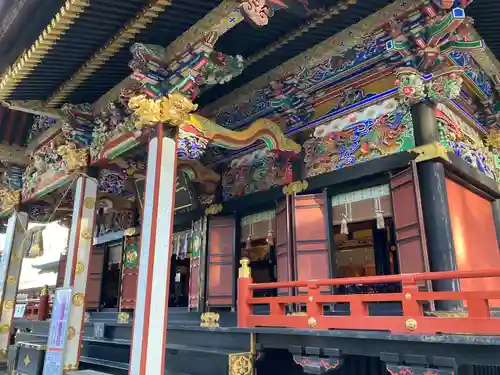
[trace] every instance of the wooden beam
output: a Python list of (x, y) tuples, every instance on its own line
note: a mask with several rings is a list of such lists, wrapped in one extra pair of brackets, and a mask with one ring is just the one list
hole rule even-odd
[(307, 50), (232, 92), (216, 101), (203, 108), (203, 113), (209, 114), (220, 108), (239, 102), (247, 101), (255, 91), (264, 87), (271, 81), (278, 79), (288, 73), (293, 73), (304, 67), (310, 68), (322, 62), (333, 55), (342, 56), (350, 49), (359, 44), (363, 44), (363, 39), (379, 27), (384, 23), (391, 19), (395, 19), (403, 13), (407, 12), (423, 4), (424, 0), (397, 0), (375, 13)]
[[(186, 45), (196, 42), (208, 32), (216, 32), (219, 37), (244, 20), (239, 10), (239, 0), (224, 0), (218, 7), (214, 9), (179, 37), (166, 48), (166, 61), (169, 62), (177, 55), (185, 50)], [(99, 112), (111, 101), (117, 99), (121, 90), (130, 86), (135, 82), (132, 78), (128, 77), (104, 95), (93, 105), (94, 113)]]
[(171, 4), (171, 0), (150, 0), (146, 6), (112, 38), (89, 60), (67, 81), (61, 85), (53, 95), (46, 102), (47, 107), (52, 108), (59, 105), (74, 92), (76, 88), (102, 66), (124, 46), (130, 41), (153, 21), (161, 15)]

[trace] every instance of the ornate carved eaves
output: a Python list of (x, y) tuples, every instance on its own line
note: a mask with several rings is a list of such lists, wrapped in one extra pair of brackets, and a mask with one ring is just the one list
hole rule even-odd
[(47, 106), (52, 108), (61, 104), (81, 83), (87, 79), (97, 70), (103, 65), (143, 29), (154, 20), (160, 16), (171, 3), (171, 0), (153, 0), (132, 20), (123, 28), (110, 40), (67, 81), (58, 89), (46, 103)]
[(359, 44), (363, 44), (363, 39), (379, 27), (380, 25), (388, 20), (397, 18), (400, 14), (413, 9), (421, 5), (422, 0), (397, 0), (379, 11), (340, 32), (273, 69), (227, 95), (212, 103), (204, 109), (204, 113), (212, 113), (217, 109), (225, 106), (244, 101), (249, 99), (256, 90), (266, 86), (268, 83), (281, 77), (288, 73), (297, 71), (302, 68), (308, 68), (316, 65), (328, 58), (335, 55), (341, 56), (350, 49)]
[[(219, 6), (208, 13), (208, 14), (180, 36), (166, 48), (166, 63), (170, 62), (176, 56), (185, 50), (187, 45), (190, 45), (196, 42), (202, 37), (210, 32), (215, 32), (219, 37), (238, 24), (243, 20), (238, 8), (240, 1), (236, 0), (224, 0)], [(94, 112), (100, 112), (109, 102), (118, 98), (122, 89), (132, 86), (136, 82), (130, 77), (124, 80), (99, 99), (94, 105)]]

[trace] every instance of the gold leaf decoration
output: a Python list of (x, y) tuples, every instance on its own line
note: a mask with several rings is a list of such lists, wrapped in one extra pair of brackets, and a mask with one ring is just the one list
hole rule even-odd
[(96, 202), (95, 198), (90, 197), (86, 197), (88, 198), (85, 198), (84, 203), (85, 208), (89, 209), (93, 209), (95, 206)]
[(74, 293), (72, 299), (72, 304), (75, 306), (82, 306), (84, 303), (84, 295), (81, 293)]
[(85, 268), (83, 263), (79, 262), (78, 262), (76, 266), (75, 271), (76, 274), (80, 274), (83, 273)]

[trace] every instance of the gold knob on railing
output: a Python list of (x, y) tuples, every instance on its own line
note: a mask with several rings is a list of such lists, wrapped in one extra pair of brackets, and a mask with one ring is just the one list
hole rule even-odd
[(41, 290), (40, 296), (47, 296), (48, 294), (48, 286), (46, 286), (48, 285), (44, 286)]
[(240, 265), (241, 265), (239, 269), (239, 278), (247, 278), (251, 277), (250, 260), (247, 258), (242, 258), (240, 261)]

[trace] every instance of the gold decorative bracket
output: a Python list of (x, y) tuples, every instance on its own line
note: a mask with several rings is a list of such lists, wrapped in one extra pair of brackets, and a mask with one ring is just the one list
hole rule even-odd
[(205, 209), (205, 215), (207, 216), (212, 215), (216, 215), (220, 213), (222, 211), (223, 207), (221, 204), (214, 204), (216, 205), (212, 205)]
[(229, 354), (228, 360), (229, 360), (228, 368), (229, 370), (229, 375), (253, 375), (254, 371), (254, 356), (250, 351), (245, 353), (235, 353)]
[(289, 184), (283, 187), (283, 194), (288, 195), (294, 195), (300, 193), (304, 191), (308, 188), (308, 182), (304, 180), (302, 181), (296, 181)]
[(447, 151), (444, 145), (443, 145), (438, 142), (435, 142), (414, 148), (409, 151), (417, 154), (417, 158), (414, 160), (418, 163), (425, 161), (436, 159), (442, 159), (446, 161), (450, 162)]
[(212, 312), (206, 312), (208, 313), (203, 313), (200, 318), (201, 322), (200, 323), (200, 327), (204, 327), (215, 328), (219, 327), (220, 314)]

